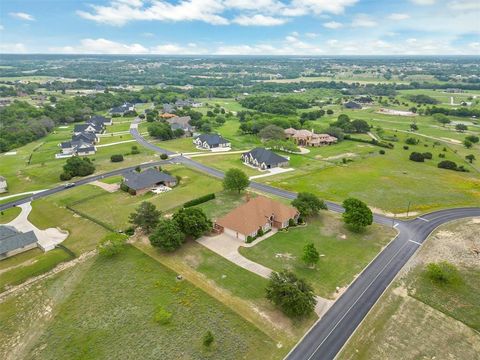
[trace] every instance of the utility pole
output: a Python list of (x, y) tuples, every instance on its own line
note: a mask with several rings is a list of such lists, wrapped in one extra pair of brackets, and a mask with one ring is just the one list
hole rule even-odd
[(410, 200), (408, 203), (407, 212), (407, 216), (406, 214), (407, 218), (409, 215), (409, 213), (411, 202)]

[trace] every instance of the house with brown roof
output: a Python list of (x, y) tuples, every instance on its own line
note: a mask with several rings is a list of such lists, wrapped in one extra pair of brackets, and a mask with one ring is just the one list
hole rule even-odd
[(332, 136), (328, 134), (315, 134), (312, 128), (312, 132), (304, 129), (298, 130), (292, 128), (284, 129), (286, 139), (292, 139), (296, 145), (303, 146), (309, 146), (313, 147), (333, 144), (337, 142), (337, 138)]
[(265, 232), (273, 228), (280, 229), (288, 227), (290, 220), (297, 222), (299, 215), (298, 209), (263, 196), (258, 196), (249, 200), (219, 219), (215, 223), (215, 230), (226, 234), (232, 237), (247, 241), (248, 237), (255, 237), (260, 229)]

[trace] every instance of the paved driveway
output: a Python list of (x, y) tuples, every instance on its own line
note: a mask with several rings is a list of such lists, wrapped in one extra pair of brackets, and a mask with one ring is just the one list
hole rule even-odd
[(49, 228), (44, 230), (40, 230), (35, 226), (28, 220), (28, 216), (32, 209), (30, 202), (19, 205), (22, 211), (15, 219), (5, 225), (16, 227), (15, 228), (22, 232), (27, 232), (33, 230), (38, 240), (38, 244), (46, 251), (51, 250), (55, 247), (54, 246), (64, 241), (68, 236), (68, 232), (60, 230), (56, 228)]
[(269, 278), (272, 270), (264, 266), (254, 262), (244, 257), (238, 252), (238, 248), (244, 244), (244, 242), (238, 239), (236, 239), (225, 234), (221, 234), (213, 237), (205, 236), (197, 240), (198, 242), (212, 251), (229, 260), (239, 266), (256, 274), (265, 278)]
[[(248, 247), (256, 245), (257, 242), (247, 244), (240, 240), (224, 234), (222, 234), (211, 237), (204, 236), (196, 241), (216, 253), (237, 265), (245, 269), (265, 278), (269, 278), (272, 270), (262, 265), (252, 261), (239, 254), (238, 249), (240, 246), (244, 246)], [(333, 301), (317, 296), (317, 302), (315, 310), (320, 319), (324, 315), (333, 303)], [(265, 236), (267, 239), (269, 236)]]

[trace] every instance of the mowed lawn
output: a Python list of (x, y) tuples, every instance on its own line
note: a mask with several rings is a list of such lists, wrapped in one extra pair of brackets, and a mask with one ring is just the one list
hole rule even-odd
[[(390, 228), (374, 224), (361, 233), (354, 233), (346, 229), (340, 216), (329, 212), (322, 212), (319, 217), (309, 220), (307, 226), (292, 228), (285, 232), (280, 232), (252, 247), (241, 247), (239, 251), (243, 256), (277, 271), (284, 269), (289, 269), (312, 284), (316, 293), (322, 297), (335, 298), (336, 287), (344, 287), (352, 282), (356, 274), (360, 273), (363, 269), (376, 255), (395, 235), (395, 231)], [(303, 263), (302, 258), (304, 245), (313, 243), (321, 255), (318, 264), (314, 270)]]
[[(123, 253), (114, 258), (95, 257), (90, 264), (83, 265), (83, 273), (70, 278), (64, 276), (61, 281), (49, 280), (47, 291), (51, 291), (57, 287), (69, 288), (70, 293), (57, 305), (53, 297), (49, 303), (54, 306), (53, 317), (40, 328), (30, 329), (30, 333), (38, 333), (23, 355), (23, 359), (56, 359), (60, 358), (77, 359), (123, 359), (139, 357), (143, 359), (279, 359), (284, 351), (277, 349), (274, 341), (231, 310), (185, 280), (177, 281), (176, 274), (134, 247), (128, 246)], [(173, 314), (169, 324), (161, 325), (153, 320), (159, 306)], [(207, 331), (211, 331), (215, 339), (211, 349), (205, 349), (202, 344), (202, 338)], [(16, 303), (10, 301), (0, 305), (0, 313), (13, 315)], [(13, 327), (11, 323), (19, 317), (14, 315), (4, 319), (6, 334)], [(69, 281), (76, 282), (70, 286)]]
[(243, 171), (249, 176), (259, 175), (265, 173), (248, 166), (244, 165), (241, 159), (241, 154), (237, 153), (238, 154), (220, 155), (202, 156), (198, 156), (191, 158), (194, 160), (203, 164), (217, 169), (225, 172), (232, 168), (237, 168)]
[[(349, 197), (356, 197), (366, 202), (370, 206), (389, 212), (402, 213), (406, 211), (410, 201), (412, 211), (428, 211), (447, 207), (470, 206), (480, 204), (480, 176), (474, 168), (469, 167), (470, 172), (466, 173), (451, 171), (437, 168), (437, 164), (441, 160), (438, 155), (443, 152), (443, 146), (432, 147), (434, 141), (424, 140), (419, 145), (409, 146), (409, 150), (403, 150), (403, 141), (395, 142), (395, 150), (385, 149), (386, 155), (379, 155), (379, 147), (369, 148), (370, 155), (350, 158), (354, 161), (344, 164), (340, 164), (341, 156), (335, 161), (337, 165), (319, 169), (315, 164), (315, 159), (309, 159), (310, 167), (300, 166), (298, 171), (262, 178), (257, 180), (275, 186), (298, 192), (303, 191), (313, 192), (322, 198), (334, 201), (340, 202)], [(410, 161), (408, 157), (412, 151), (425, 152), (430, 151), (433, 155), (433, 159), (420, 163)], [(458, 164), (464, 164), (461, 158), (450, 149), (447, 150), (445, 159), (454, 161)], [(357, 153), (358, 143), (344, 141), (339, 145), (343, 147), (350, 145), (352, 150), (345, 152)], [(316, 162), (327, 159), (323, 157)]]
[(112, 226), (116, 229), (123, 230), (130, 226), (128, 218), (130, 213), (134, 212), (137, 207), (144, 201), (152, 202), (159, 209), (165, 212), (182, 205), (187, 201), (200, 196), (210, 193), (220, 191), (222, 187), (221, 181), (196, 171), (182, 167), (169, 168), (173, 176), (179, 175), (181, 178), (180, 184), (168, 192), (156, 195), (152, 193), (147, 193), (142, 195), (134, 196), (122, 191), (118, 191), (113, 193), (109, 193), (92, 185), (87, 185), (84, 193), (76, 193), (77, 195), (69, 200), (64, 199), (64, 202), (68, 201), (74, 209), (93, 217)]

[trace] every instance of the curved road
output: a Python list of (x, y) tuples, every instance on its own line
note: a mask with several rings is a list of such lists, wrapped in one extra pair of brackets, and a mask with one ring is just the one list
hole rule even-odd
[[(334, 359), (343, 346), (400, 270), (423, 243), (431, 232), (440, 225), (453, 220), (467, 217), (480, 216), (480, 208), (461, 208), (438, 211), (428, 214), (409, 221), (396, 220), (382, 215), (374, 214), (374, 222), (388, 226), (393, 226), (397, 229), (398, 234), (363, 271), (326, 313), (322, 318), (318, 320), (286, 357), (287, 360), (329, 360)], [(222, 178), (223, 173), (185, 157), (166, 150), (150, 143), (140, 135), (136, 125), (132, 125), (130, 131), (133, 137), (142, 145), (154, 151), (176, 156), (175, 161), (197, 169), (215, 177)], [(252, 181), (249, 186), (260, 191), (289, 199), (296, 199), (296, 193)], [(326, 201), (328, 209), (335, 212), (344, 212), (343, 208), (338, 204)], [(138, 124), (141, 119), (136, 119), (133, 124)]]
[[(447, 222), (467, 217), (480, 216), (480, 208), (460, 208), (443, 210), (424, 215), (413, 220), (403, 221), (375, 214), (374, 222), (388, 226), (393, 226), (398, 230), (398, 235), (377, 256), (363, 271), (326, 313), (322, 318), (318, 320), (286, 357), (287, 360), (330, 360), (334, 359), (343, 346), (393, 279), (435, 228)], [(145, 163), (141, 164), (140, 168), (169, 163), (180, 163), (197, 169), (217, 178), (223, 178), (223, 172), (206, 166), (184, 156), (161, 148), (149, 142), (138, 133), (138, 125), (141, 121), (138, 117), (131, 125), (130, 132), (139, 144), (154, 151), (172, 156), (169, 160)], [(40, 192), (24, 198), (8, 202), (0, 205), (0, 211), (24, 203), (50, 195), (67, 189), (63, 185), (55, 188)], [(255, 182), (251, 182), (250, 187), (263, 192), (294, 200), (296, 193)], [(79, 180), (73, 183), (77, 185), (86, 184), (109, 176), (120, 175), (137, 167), (133, 166), (127, 168), (119, 169)], [(338, 204), (331, 202), (326, 202), (329, 210), (336, 212), (343, 212), (343, 208)]]

